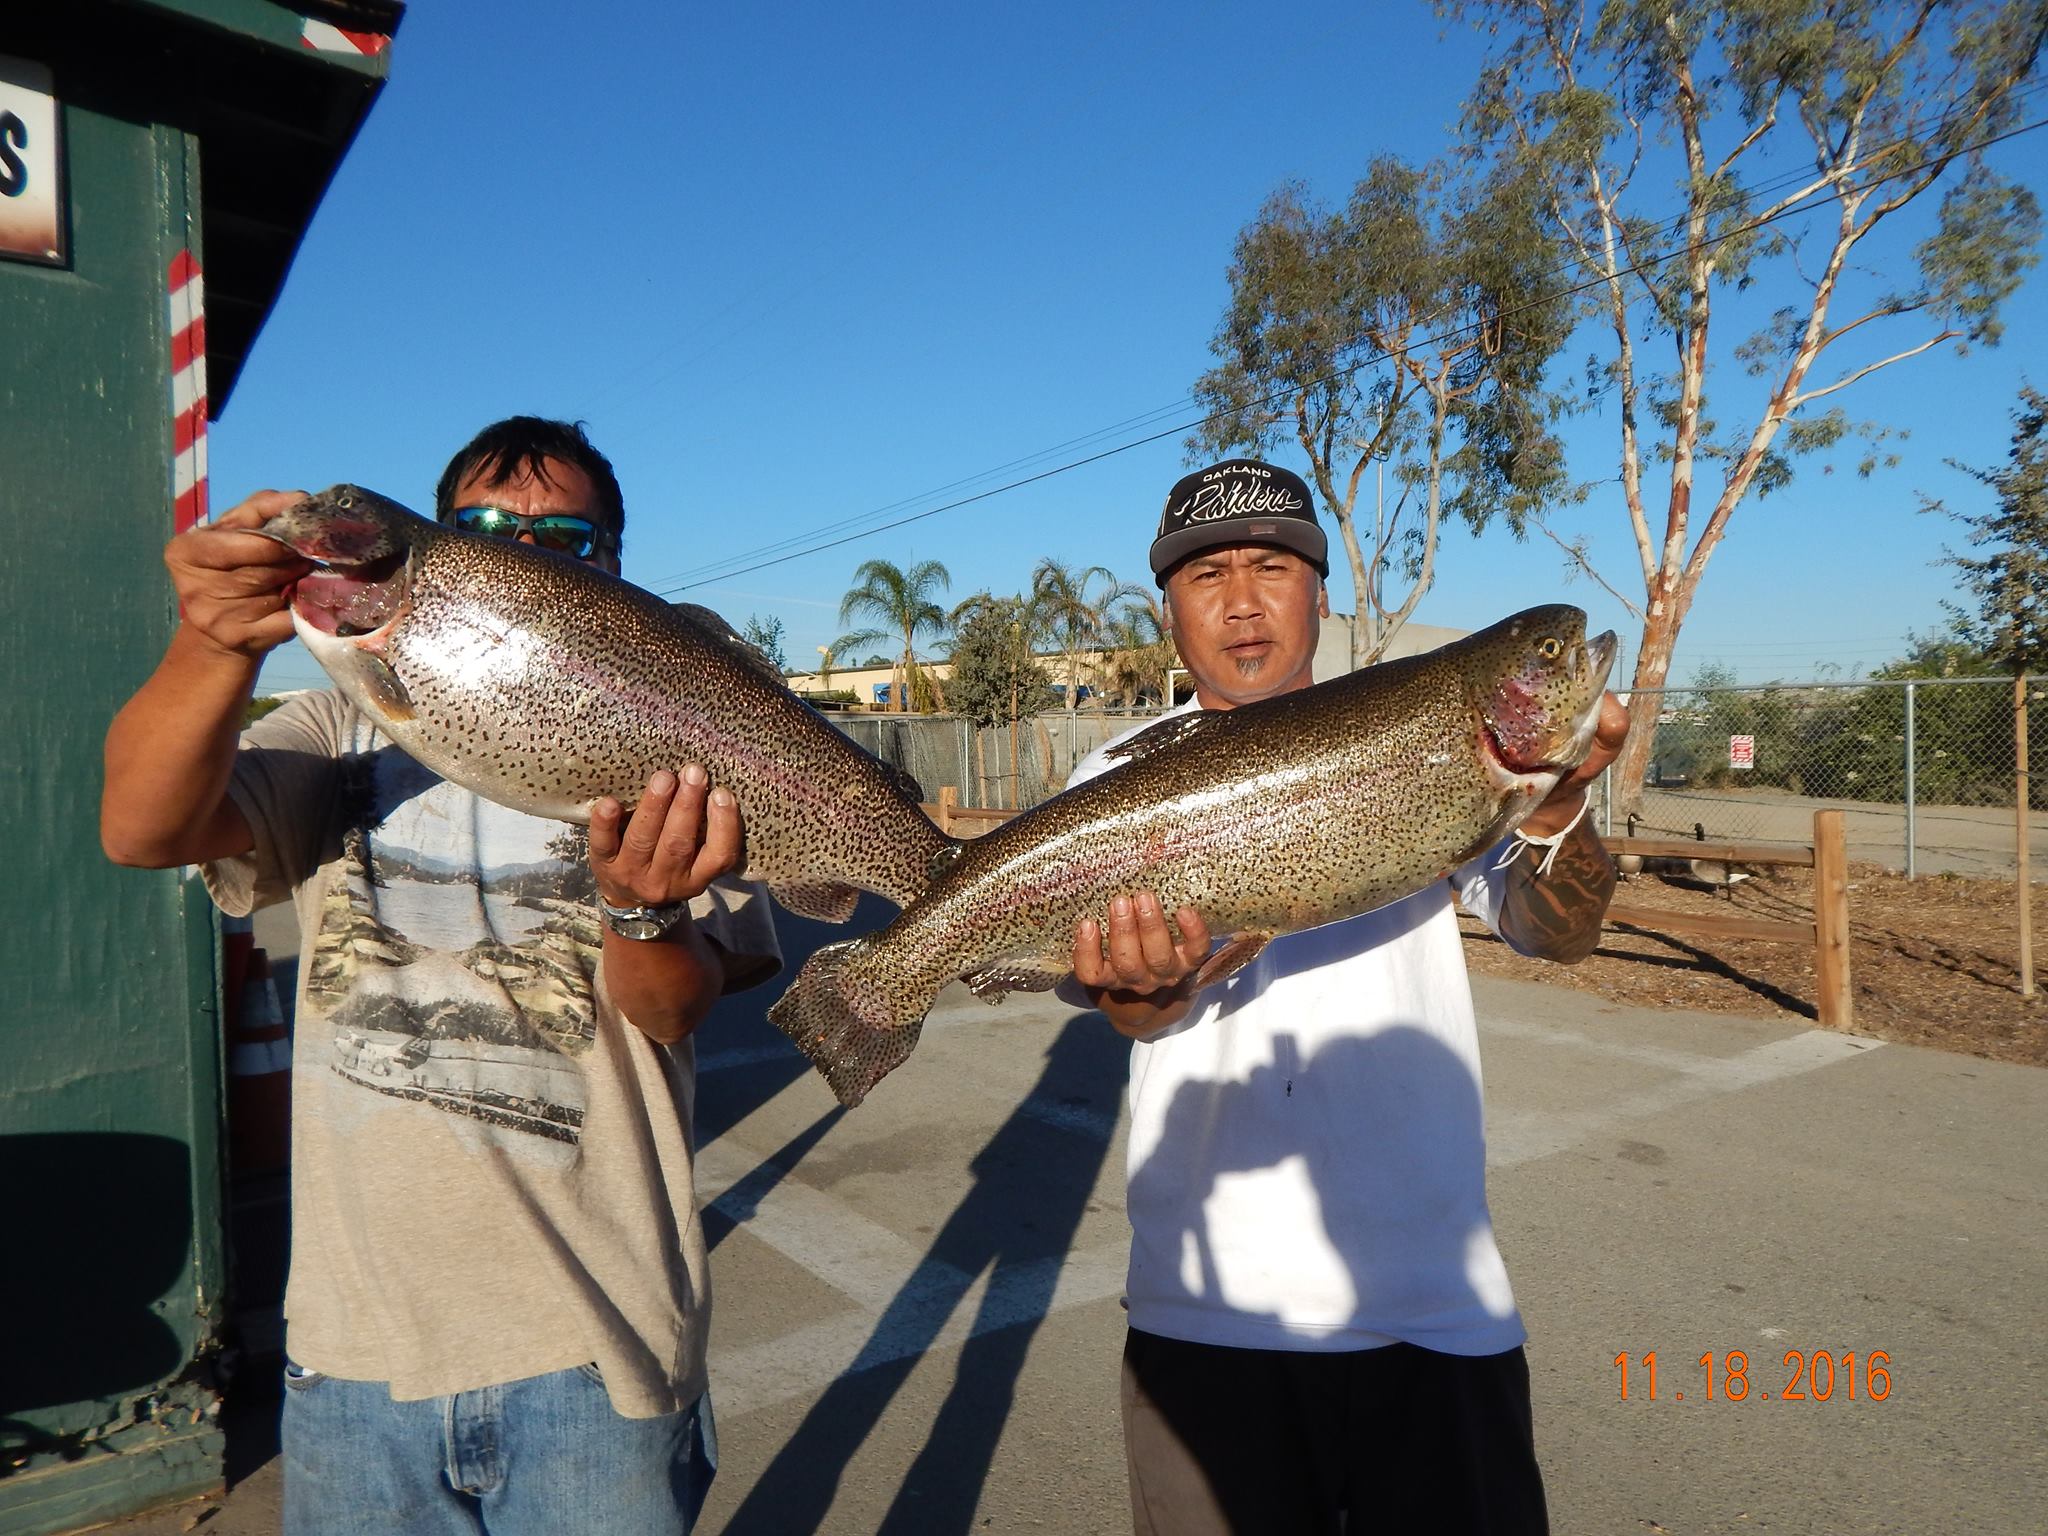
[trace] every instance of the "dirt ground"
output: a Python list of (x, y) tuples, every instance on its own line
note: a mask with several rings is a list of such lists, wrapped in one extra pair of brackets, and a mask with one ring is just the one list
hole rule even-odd
[[(2048, 1066), (2048, 893), (2034, 889), (2035, 997), (2024, 999), (2019, 992), (2019, 912), (2015, 881), (1936, 875), (1911, 880), (1875, 865), (1851, 864), (1849, 897), (1854, 1029), (1855, 1033), (2031, 1065)], [(1477, 972), (1566, 985), (1632, 1004), (1755, 1015), (1816, 1018), (1814, 956), (1810, 946), (1643, 932), (1609, 926), (1596, 953), (1573, 968), (1518, 957), (1473, 919), (1462, 917), (1469, 965)], [(1798, 868), (1768, 869), (1724, 891), (1672, 871), (1624, 876), (1614, 900), (1627, 906), (1811, 923), (1812, 871)]]

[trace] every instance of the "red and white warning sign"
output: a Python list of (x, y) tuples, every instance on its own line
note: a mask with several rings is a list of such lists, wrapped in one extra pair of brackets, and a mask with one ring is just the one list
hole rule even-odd
[(172, 259), (168, 274), (172, 399), (174, 532), (183, 532), (207, 516), (207, 388), (203, 275), (191, 252), (182, 250)]
[(1732, 735), (1729, 739), (1729, 767), (1735, 770), (1750, 770), (1754, 768), (1755, 741), (1753, 735)]

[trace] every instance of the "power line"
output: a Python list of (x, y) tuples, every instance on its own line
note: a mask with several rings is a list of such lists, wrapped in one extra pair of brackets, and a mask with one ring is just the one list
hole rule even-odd
[[(1200, 417), (909, 515), (792, 550), (792, 544), (852, 525), (923, 498), (915, 495), (803, 534), (717, 562), (670, 585), (649, 585), (663, 597), (771, 567), (917, 522), (1075, 470), (1199, 427), (1213, 412)], [(1592, 291), (1621, 276), (1641, 276), (1693, 249), (1690, 243), (1614, 269), (1500, 312), (1490, 319), (1495, 325), (1513, 315)], [(1767, 216), (1730, 227), (1700, 242), (1703, 248), (1716, 247), (1770, 225), (1817, 210), (1815, 203), (1801, 200)], [(1946, 161), (1983, 150), (2048, 126), (2048, 119), (2021, 125), (1952, 150), (1942, 158)], [(1319, 383), (1337, 383), (1394, 355), (1382, 350), (1335, 371)], [(967, 485), (1014, 465), (1040, 460), (1065, 445), (1055, 445), (950, 484)], [(1451, 341), (1477, 332), (1483, 322), (1473, 322), (1423, 339), (1417, 350)], [(1893, 180), (1927, 171), (1927, 164), (1917, 164), (1879, 175), (1860, 185), (1866, 191)], [(1186, 397), (1126, 420), (1133, 423), (1156, 418), (1191, 401)], [(1292, 389), (1274, 391), (1253, 403), (1268, 406), (1292, 393)], [(1582, 256), (1552, 270), (1555, 274), (1593, 264)], [(1067, 441), (1086, 442), (1118, 429), (1112, 425)], [(1674, 228), (1690, 219), (1689, 213), (1667, 221)], [(773, 556), (747, 564), (731, 565), (763, 554)], [(1801, 178), (1788, 172), (1777, 184)], [(1752, 197), (1772, 183), (1744, 192)], [(1814, 189), (1815, 198), (1827, 189), (1825, 185)], [(943, 494), (950, 486), (922, 494)]]
[[(1015, 468), (1039, 462), (1052, 455), (1156, 419), (1189, 403), (1185, 398), (977, 472), (884, 505), (718, 561), (690, 573), (689, 587), (695, 587), (745, 572), (723, 568), (761, 556), (778, 553), (807, 540), (853, 528), (867, 520), (970, 485)], [(664, 589), (659, 583), (649, 582), (650, 591), (685, 590), (681, 586)], [(746, 566), (743, 570), (754, 570), (759, 566)], [(878, 527), (864, 532), (883, 531)], [(681, 581), (681, 576), (666, 580)]]

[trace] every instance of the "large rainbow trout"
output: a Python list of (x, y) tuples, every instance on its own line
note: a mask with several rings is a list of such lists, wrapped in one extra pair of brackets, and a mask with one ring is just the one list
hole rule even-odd
[(303, 501), (259, 528), (319, 567), (297, 583), (292, 602), (296, 632), (339, 688), (402, 749), (442, 776), (488, 799), (534, 815), (587, 824), (591, 805), (606, 794), (633, 805), (653, 771), (695, 761), (736, 795), (744, 818), (746, 877), (765, 881), (782, 906), (825, 921), (845, 922), (863, 889), (905, 905), (926, 886), (935, 856), (950, 844), (920, 809), (918, 785), (852, 742), (790, 693), (774, 666), (705, 608), (678, 606), (563, 554), (441, 527), (374, 493), (343, 484)]
[(881, 931), (817, 950), (768, 1015), (820, 1069), (842, 1104), (853, 1105), (911, 1052), (935, 995), (956, 976), (989, 1002), (1013, 990), (1048, 990), (1069, 972), (1076, 921), (1106, 915), (1112, 895), (1151, 888), (1169, 913), (1189, 904), (1223, 940), (1197, 975), (1197, 986), (1221, 979), (1253, 959), (1273, 937), (1353, 917), (1423, 889), (1511, 832), (1589, 752), (1616, 640), (1611, 632), (1587, 641), (1583, 611), (1562, 605), (1533, 608), (1426, 655), (1398, 660), (1233, 710), (1173, 716), (1113, 750), (1120, 765), (948, 854), (930, 889)]

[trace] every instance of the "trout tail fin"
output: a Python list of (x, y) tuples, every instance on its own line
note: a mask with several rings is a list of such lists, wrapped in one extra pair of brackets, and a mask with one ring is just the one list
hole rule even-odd
[(812, 954), (781, 998), (768, 1011), (768, 1018), (797, 1045), (824, 1077), (843, 1106), (856, 1107), (872, 1087), (907, 1058), (917, 1043), (930, 998), (902, 1001), (848, 973), (848, 962), (871, 946), (866, 938), (828, 944)]

